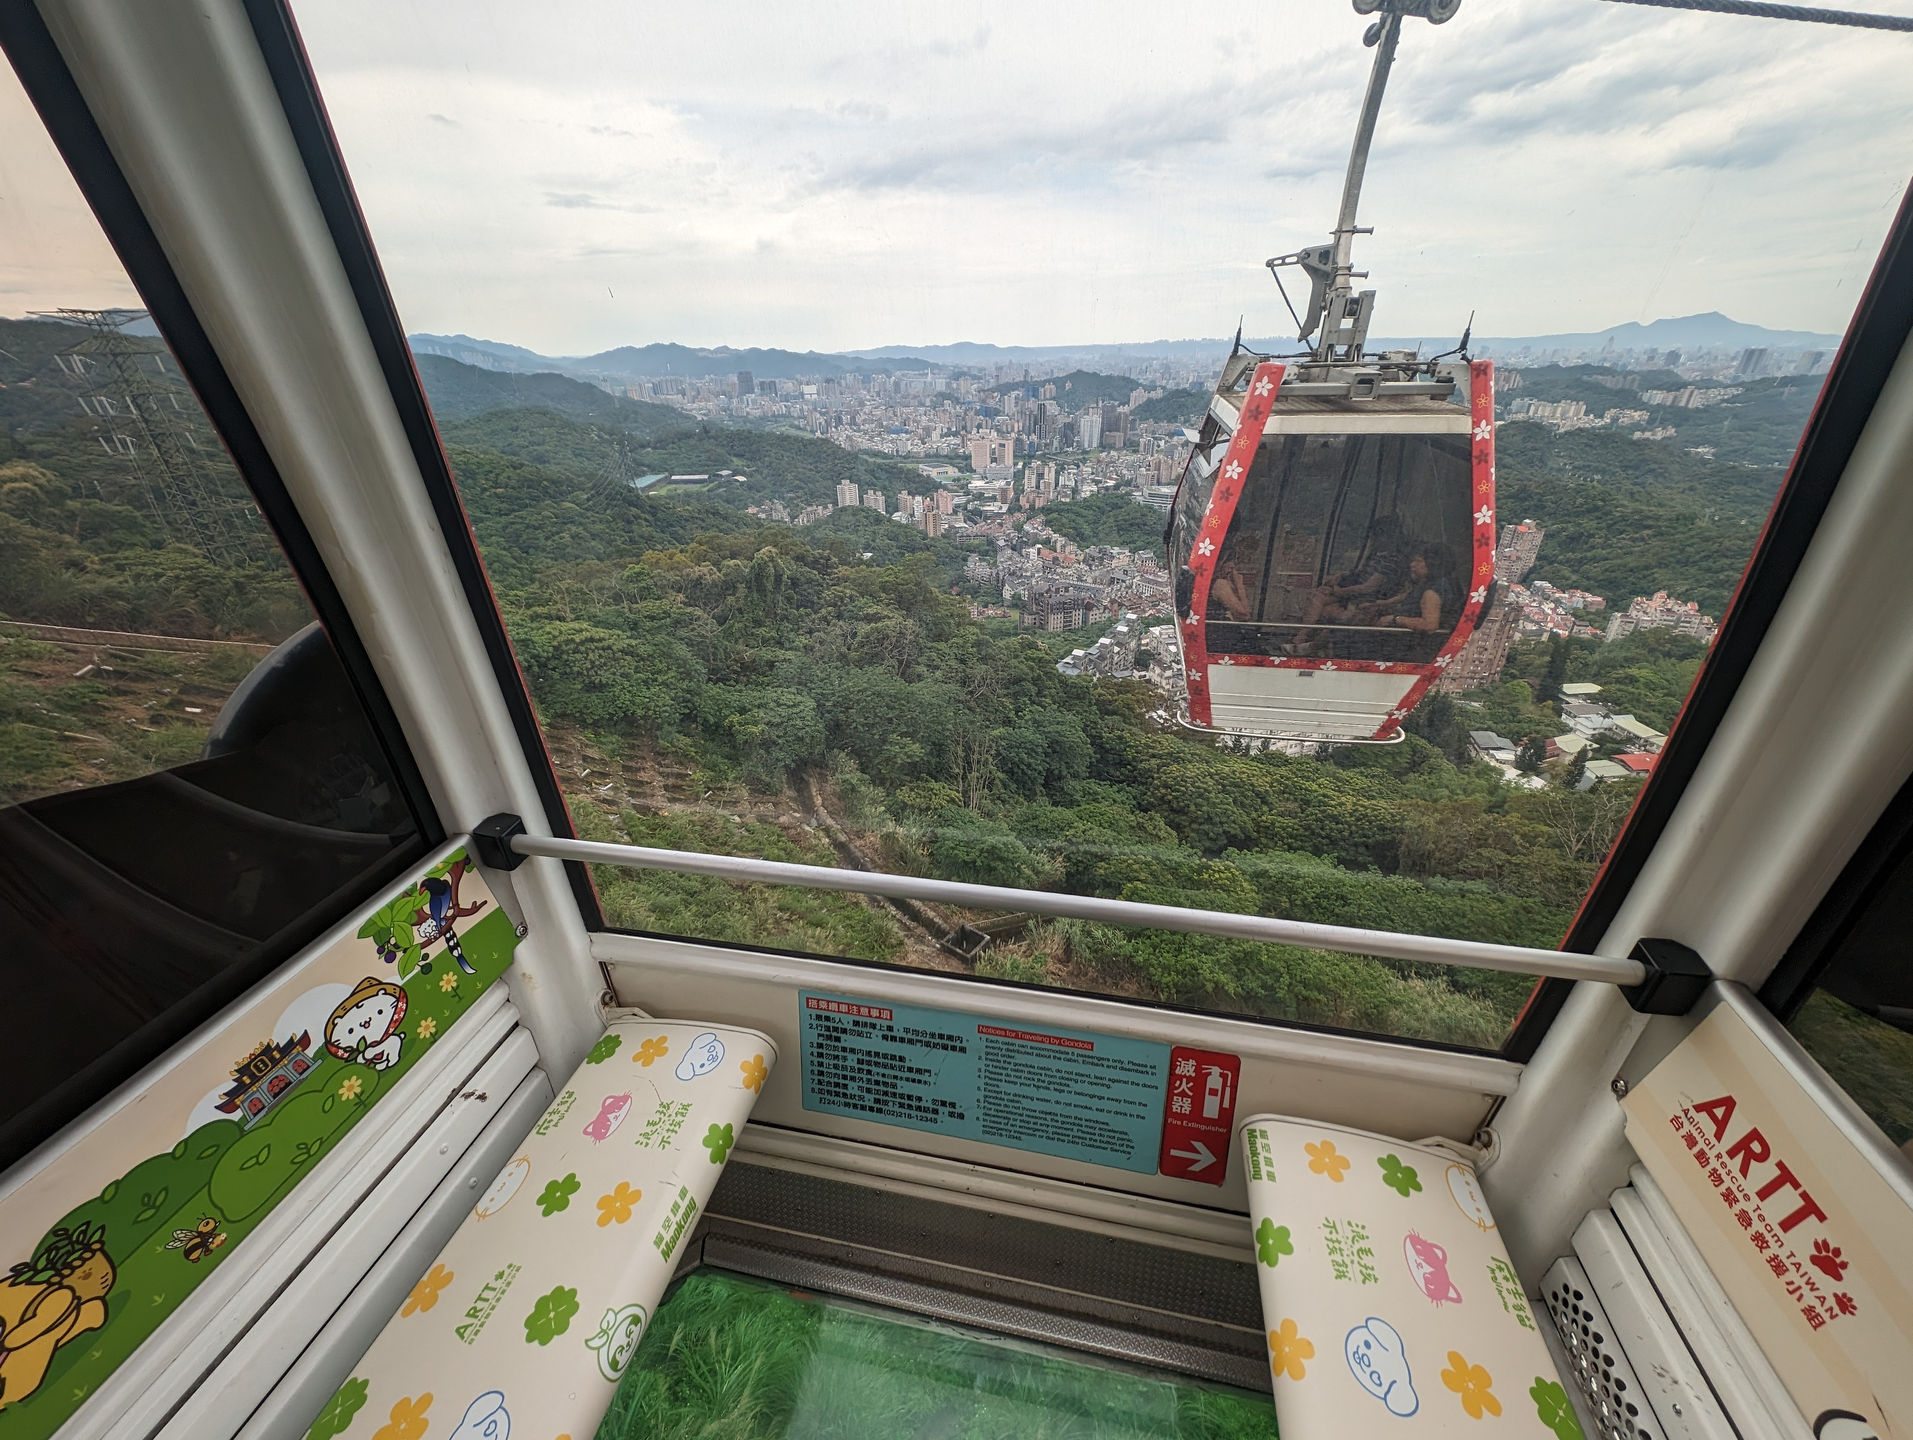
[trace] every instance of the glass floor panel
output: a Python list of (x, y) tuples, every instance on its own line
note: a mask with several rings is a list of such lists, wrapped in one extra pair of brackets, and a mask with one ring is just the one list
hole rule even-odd
[(598, 1432), (598, 1440), (1012, 1440), (1273, 1440), (1278, 1431), (1270, 1397), (802, 1291), (706, 1268), (680, 1280), (659, 1308)]

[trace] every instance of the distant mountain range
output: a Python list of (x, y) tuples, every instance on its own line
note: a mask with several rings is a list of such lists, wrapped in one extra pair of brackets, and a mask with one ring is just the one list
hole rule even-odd
[[(441, 355), (478, 368), (524, 374), (552, 372), (590, 379), (683, 378), (709, 381), (747, 371), (759, 379), (825, 378), (860, 372), (1025, 365), (1037, 372), (1077, 367), (1101, 369), (1149, 359), (1203, 362), (1218, 360), (1231, 346), (1228, 338), (1165, 340), (1112, 345), (1002, 346), (979, 342), (884, 346), (836, 353), (798, 352), (773, 348), (693, 347), (670, 343), (624, 346), (587, 356), (546, 356), (519, 346), (462, 335), (414, 334), (408, 339), (419, 355)], [(1477, 354), (1513, 356), (1523, 353), (1653, 350), (1836, 349), (1839, 335), (1775, 330), (1709, 312), (1642, 324), (1632, 321), (1600, 331), (1519, 337), (1474, 337), (1471, 348)], [(1425, 353), (1454, 346), (1458, 336), (1385, 337), (1370, 341), (1373, 348), (1420, 348)], [(1278, 353), (1295, 347), (1291, 336), (1246, 338), (1252, 348)]]

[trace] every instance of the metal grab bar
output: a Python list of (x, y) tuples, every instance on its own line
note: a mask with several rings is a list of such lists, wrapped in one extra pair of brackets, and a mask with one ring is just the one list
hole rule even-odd
[(489, 864), (487, 840), (517, 855), (711, 876), (739, 882), (792, 885), (1004, 911), (1022, 911), (1115, 924), (1220, 936), (1354, 954), (1495, 971), (1638, 986), (1649, 977), (1648, 967), (1637, 960), (1099, 898), (766, 860), (513, 833), (490, 836), (474, 828), (480, 859)]

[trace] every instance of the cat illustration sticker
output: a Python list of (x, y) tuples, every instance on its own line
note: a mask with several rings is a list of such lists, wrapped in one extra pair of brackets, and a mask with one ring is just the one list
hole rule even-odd
[(1447, 1187), (1455, 1203), (1465, 1217), (1483, 1231), (1496, 1228), (1475, 1172), (1467, 1166), (1452, 1163), (1446, 1170)]
[(622, 1307), (606, 1310), (595, 1333), (586, 1340), (586, 1346), (595, 1352), (601, 1375), (608, 1381), (615, 1382), (619, 1380), (634, 1354), (642, 1335), (646, 1319), (644, 1306), (631, 1304)]
[(83, 1224), (73, 1229), (57, 1226), (30, 1260), (15, 1264), (0, 1287), (0, 1412), (31, 1395), (41, 1386), (56, 1352), (64, 1345), (104, 1325), (108, 1317), (106, 1299), (116, 1280), (116, 1267), (106, 1252), (104, 1226)]
[(501, 1172), (475, 1206), (473, 1213), (479, 1219), (488, 1219), (497, 1214), (510, 1203), (531, 1175), (531, 1160), (526, 1156), (521, 1155), (512, 1160)]
[(492, 1390), (479, 1395), (468, 1406), (461, 1420), (451, 1434), (451, 1440), (507, 1440), (511, 1432), (511, 1421), (502, 1391)]
[(407, 1008), (408, 996), (401, 986), (366, 976), (331, 1015), (326, 1028), (326, 1049), (339, 1059), (365, 1065), (379, 1072), (398, 1064), (404, 1039), (398, 1028)]
[(723, 1043), (713, 1032), (703, 1032), (693, 1039), (674, 1072), (679, 1081), (688, 1081), (712, 1072), (722, 1063), (726, 1052)]
[(1404, 1255), (1410, 1275), (1427, 1298), (1437, 1305), (1461, 1301), (1462, 1296), (1449, 1275), (1447, 1252), (1444, 1247), (1411, 1231), (1404, 1238)]
[(1345, 1354), (1350, 1370), (1361, 1387), (1382, 1402), (1392, 1415), (1405, 1419), (1417, 1413), (1419, 1405), (1401, 1335), (1391, 1325), (1377, 1317), (1370, 1317), (1365, 1323), (1350, 1330), (1345, 1338)]
[(627, 1092), (606, 1097), (603, 1101), (599, 1113), (582, 1127), (582, 1132), (596, 1144), (607, 1140), (621, 1126), (631, 1109), (633, 1097)]

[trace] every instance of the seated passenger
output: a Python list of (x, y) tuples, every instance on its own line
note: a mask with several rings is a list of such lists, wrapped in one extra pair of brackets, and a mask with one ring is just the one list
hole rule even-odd
[(1445, 617), (1451, 618), (1453, 613), (1448, 584), (1443, 575), (1432, 573), (1429, 556), (1422, 551), (1411, 555), (1408, 568), (1408, 583), (1400, 594), (1389, 597), (1372, 623), (1385, 628), (1433, 633), (1443, 628)]
[(1210, 591), (1210, 618), (1237, 621), (1247, 621), (1253, 619), (1250, 589), (1234, 559), (1223, 559), (1217, 565)]
[[(1367, 558), (1356, 568), (1311, 591), (1300, 622), (1305, 626), (1320, 623), (1351, 625), (1373, 625), (1376, 615), (1387, 608), (1390, 600), (1404, 583), (1404, 568), (1398, 546), (1399, 528), (1394, 521), (1385, 517), (1374, 524)], [(1313, 631), (1301, 630), (1291, 651), (1304, 654), (1317, 637)]]

